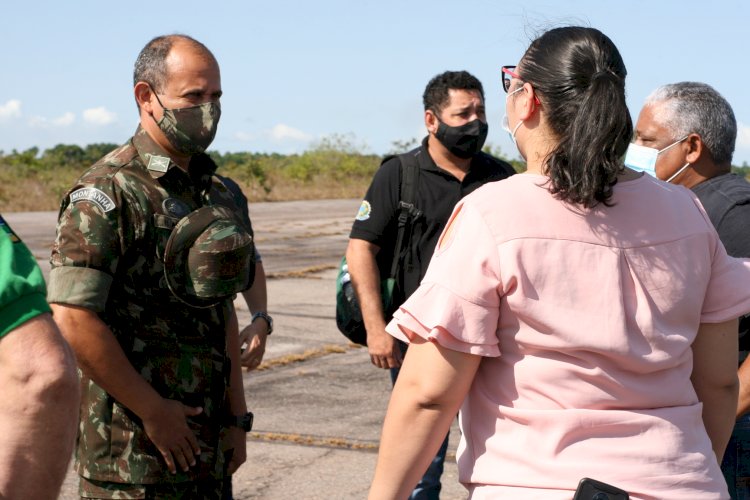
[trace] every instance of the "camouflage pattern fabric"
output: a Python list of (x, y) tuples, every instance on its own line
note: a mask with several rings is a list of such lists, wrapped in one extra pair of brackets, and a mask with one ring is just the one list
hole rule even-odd
[(182, 218), (174, 228), (166, 245), (164, 261), (167, 284), (172, 292), (187, 303), (195, 307), (204, 307), (247, 289), (251, 286), (254, 276), (253, 254), (254, 247), (251, 235), (237, 221), (236, 212), (224, 206), (213, 205), (201, 208)]
[(202, 449), (197, 465), (187, 473), (171, 474), (155, 446), (146, 435), (140, 419), (85, 376), (81, 376), (82, 393), (81, 416), (76, 459), (78, 474), (91, 480), (135, 484), (176, 483), (223, 475), (224, 461), (219, 445), (222, 418), (226, 413), (225, 403), (229, 365), (225, 347), (226, 321), (232, 311), (232, 299), (226, 299), (213, 306), (199, 309), (190, 307), (169, 292), (164, 275), (164, 250), (172, 229), (182, 217), (204, 205), (222, 205), (236, 210), (231, 194), (213, 174), (217, 165), (205, 154), (194, 155), (187, 172), (172, 163), (140, 126), (131, 140), (98, 162), (81, 176), (63, 199), (58, 220), (57, 237), (52, 251), (48, 298), (50, 302), (86, 307), (95, 312), (109, 326), (132, 365), (161, 396), (204, 409), (200, 415), (188, 419)]

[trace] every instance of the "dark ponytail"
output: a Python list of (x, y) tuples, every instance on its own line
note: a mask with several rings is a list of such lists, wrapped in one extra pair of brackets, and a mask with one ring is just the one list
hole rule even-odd
[(531, 84), (539, 95), (548, 124), (559, 141), (557, 147), (546, 159), (546, 173), (550, 179), (550, 191), (562, 200), (589, 208), (601, 203), (608, 205), (618, 173), (623, 169), (621, 161), (631, 139), (633, 130), (632, 123), (625, 99), (624, 85), (626, 70), (618, 50), (607, 36), (594, 28), (566, 27), (551, 30), (534, 40), (520, 62), (518, 70), (522, 80)]

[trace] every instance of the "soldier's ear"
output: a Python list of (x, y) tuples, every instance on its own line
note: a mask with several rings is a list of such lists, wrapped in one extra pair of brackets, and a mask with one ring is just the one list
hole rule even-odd
[(153, 111), (152, 98), (153, 92), (151, 86), (145, 82), (141, 81), (136, 84), (134, 88), (134, 92), (135, 98), (140, 109), (144, 111), (148, 114), (153, 115)]

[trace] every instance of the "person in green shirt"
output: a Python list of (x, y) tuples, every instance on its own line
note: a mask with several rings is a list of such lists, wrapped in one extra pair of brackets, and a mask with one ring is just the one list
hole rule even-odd
[(0, 498), (33, 498), (38, 499), (57, 498), (71, 457), (77, 429), (79, 399), (79, 390), (74, 357), (52, 318), (46, 299), (46, 288), (42, 274), (32, 254), (0, 215), (0, 385), (3, 397), (0, 401)]

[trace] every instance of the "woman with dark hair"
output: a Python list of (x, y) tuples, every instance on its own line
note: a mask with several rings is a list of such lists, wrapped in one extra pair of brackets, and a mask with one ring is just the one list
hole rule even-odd
[(527, 173), (482, 187), (457, 205), (418, 291), (398, 309), (387, 331), (411, 344), (388, 407), (370, 499), (404, 499), (429, 463), (459, 408), (462, 434), (458, 455), (459, 480), (469, 489), (471, 498), (571, 499), (580, 479), (588, 477), (625, 489), (633, 499), (679, 499), (728, 498), (716, 457), (722, 455), (732, 428), (737, 400), (736, 318), (750, 310), (750, 266), (727, 255), (704, 211), (691, 192), (622, 167), (633, 130), (625, 99), (625, 65), (611, 39), (593, 28), (567, 27), (550, 30), (532, 42), (517, 67), (503, 67), (507, 127), (527, 163)]

